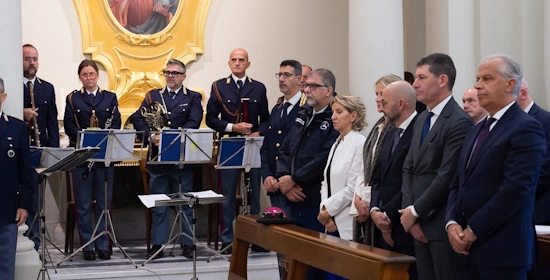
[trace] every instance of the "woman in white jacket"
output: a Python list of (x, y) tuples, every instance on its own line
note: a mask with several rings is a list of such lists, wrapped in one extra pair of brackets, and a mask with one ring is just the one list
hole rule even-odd
[(340, 134), (337, 140), (332, 147), (330, 152), (324, 174), (324, 180), (321, 186), (321, 197), (320, 212), (317, 219), (325, 226), (327, 231), (332, 234), (346, 240), (352, 240), (352, 233), (353, 217), (349, 215), (354, 193), (357, 178), (361, 175), (360, 173), (363, 163), (363, 146), (366, 139), (360, 132), (367, 124), (365, 118), (366, 109), (364, 105), (359, 97), (349, 94), (339, 94), (335, 96), (332, 106), (333, 113), (332, 118), (334, 127)]

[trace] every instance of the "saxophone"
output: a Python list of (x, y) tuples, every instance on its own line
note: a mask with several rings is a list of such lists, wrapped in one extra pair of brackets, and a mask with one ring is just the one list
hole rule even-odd
[(163, 105), (158, 102), (153, 102), (155, 103), (150, 104), (149, 108), (141, 107), (141, 114), (144, 118), (145, 122), (149, 128), (152, 132), (156, 132), (160, 131), (165, 127), (167, 110)]
[[(37, 117), (36, 116), (32, 118), (31, 123), (30, 129), (34, 131), (31, 132), (34, 134), (35, 145), (36, 147), (40, 147), (40, 133), (37, 121)], [(28, 84), (29, 85), (29, 89), (31, 104), (31, 108), (35, 111), (36, 111), (36, 107), (34, 95), (34, 90), (33, 85), (30, 81)], [(32, 141), (32, 136), (29, 136), (29, 143), (33, 142)], [(28, 134), (31, 135), (33, 134)]]

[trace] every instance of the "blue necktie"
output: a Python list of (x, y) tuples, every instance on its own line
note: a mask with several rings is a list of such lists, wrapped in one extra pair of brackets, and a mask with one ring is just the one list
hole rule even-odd
[(398, 128), (395, 132), (393, 139), (393, 141), (391, 150), (391, 154), (392, 156), (400, 140), (402, 132), (405, 131), (401, 128)]
[(428, 133), (429, 133), (430, 129), (431, 119), (434, 114), (435, 113), (431, 112), (432, 111), (428, 112), (427, 117), (423, 125), (423, 127), (421, 139), (420, 145), (422, 145), (423, 142)]
[(474, 162), (474, 161), (477, 157), (490, 131), (490, 127), (493, 122), (497, 120), (496, 119), (492, 117), (486, 120), (485, 120), (484, 124), (479, 133), (477, 139), (475, 146), (470, 158), (470, 163)]
[(88, 93), (88, 97), (90, 102), (93, 103), (94, 103), (95, 97), (95, 95), (91, 93)]
[(176, 92), (172, 91), (169, 91), (169, 98), (170, 96), (173, 100), (175, 98)]
[(285, 102), (283, 106), (282, 114), (281, 116), (281, 120), (287, 119), (286, 118), (288, 115), (288, 107), (292, 104), (289, 102)]
[(240, 93), (243, 86), (244, 85), (242, 80), (237, 80), (238, 90), (239, 94)]

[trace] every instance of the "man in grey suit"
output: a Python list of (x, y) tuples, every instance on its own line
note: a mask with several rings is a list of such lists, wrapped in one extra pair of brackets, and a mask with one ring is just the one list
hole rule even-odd
[(402, 202), (401, 217), (401, 222), (406, 232), (410, 232), (415, 239), (415, 249), (419, 279), (427, 280), (438, 279), (463, 279), (460, 275), (464, 257), (455, 253), (449, 243), (445, 229), (445, 221), (446, 205), (450, 186), (455, 176), (462, 145), (467, 132), (472, 126), (471, 118), (461, 108), (452, 97), (452, 89), (456, 76), (456, 70), (452, 60), (447, 54), (435, 53), (424, 57), (417, 63), (416, 78), (413, 84), (419, 101), (427, 105), (427, 110), (421, 113), (415, 123), (411, 145), (403, 166)]

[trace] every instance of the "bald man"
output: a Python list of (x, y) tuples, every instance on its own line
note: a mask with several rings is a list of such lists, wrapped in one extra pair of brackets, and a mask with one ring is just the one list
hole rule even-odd
[(479, 105), (479, 100), (477, 96), (477, 90), (474, 88), (470, 88), (464, 93), (462, 98), (464, 111), (471, 117), (474, 124), (476, 124), (483, 120), (487, 116), (487, 112), (484, 108)]
[[(246, 75), (246, 71), (251, 65), (247, 51), (238, 47), (230, 53), (228, 64), (231, 70), (231, 75), (213, 82), (209, 100), (207, 105), (206, 122), (207, 126), (218, 132), (220, 138), (224, 136), (245, 136), (249, 137), (265, 135), (269, 116), (268, 100), (266, 94), (266, 88), (263, 83), (254, 80)], [(230, 254), (231, 250), (229, 246), (233, 240), (233, 221), (235, 217), (235, 203), (238, 178), (241, 170), (237, 169), (222, 169), (221, 174), (222, 193), (227, 198), (223, 205), (223, 231), (221, 235), (222, 245), (222, 253)], [(260, 185), (261, 175), (260, 168), (250, 170), (251, 186), (252, 191), (251, 198), (251, 214), (258, 214), (260, 205)], [(242, 98), (248, 98), (248, 120), (243, 120), (240, 115), (243, 111), (241, 104)], [(251, 250), (265, 252), (265, 250), (257, 246), (253, 245)]]
[[(400, 223), (400, 215), (398, 211), (401, 207), (402, 195), (401, 190), (403, 165), (410, 146), (417, 114), (416, 110), (416, 91), (407, 81), (398, 81), (390, 84), (383, 90), (382, 99), (383, 113), (394, 126), (387, 134), (383, 142), (379, 158), (380, 164), (373, 175), (371, 201), (371, 218), (376, 226), (374, 234), (374, 246), (384, 249), (408, 255), (414, 256), (414, 244), (412, 235), (405, 232), (403, 227)], [(411, 264), (409, 271), (409, 279), (417, 279), (416, 264)]]
[(535, 104), (530, 95), (529, 85), (525, 79), (523, 79), (519, 93), (516, 100), (521, 109), (537, 120), (541, 125), (545, 133), (547, 148), (547, 152), (541, 171), (536, 189), (534, 214), (535, 218), (535, 224), (542, 225), (550, 225), (550, 144), (550, 112), (547, 111)]

